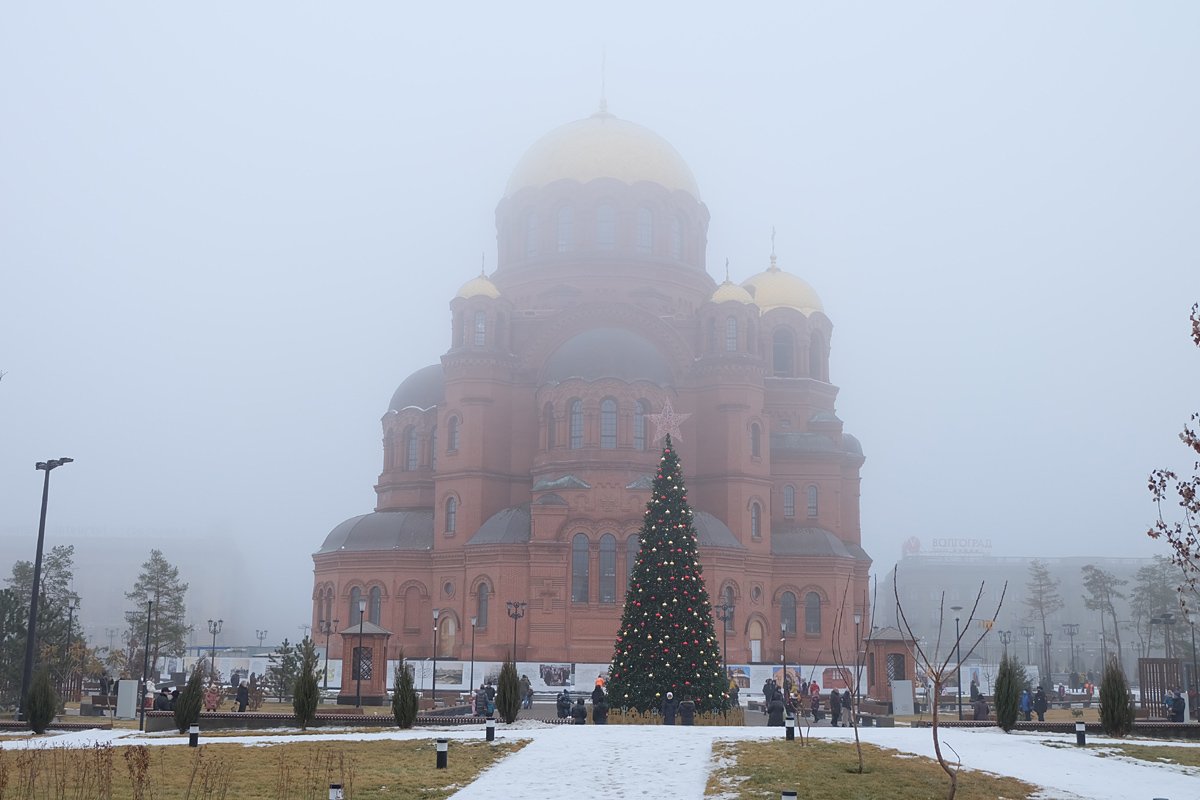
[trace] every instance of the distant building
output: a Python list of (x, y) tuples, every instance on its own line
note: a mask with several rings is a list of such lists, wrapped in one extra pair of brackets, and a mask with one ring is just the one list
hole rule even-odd
[[(647, 129), (602, 111), (546, 134), (518, 161), (496, 210), (497, 270), (468, 279), (451, 302), (446, 340), (404, 343), (408, 350), (442, 351), (441, 359), (402, 380), (383, 417), (383, 463), (374, 511), (338, 524), (315, 553), (312, 623), (316, 632), (337, 620), (330, 652), (340, 659), (356, 641), (359, 601), (366, 601), (363, 662), (374, 676), (401, 646), (408, 657), (433, 656), (435, 611), (438, 657), (464, 659), (502, 660), (515, 648), (518, 661), (609, 662), (662, 434), (675, 424), (712, 604), (726, 601), (737, 607), (727, 627), (730, 662), (780, 662), (782, 632), (791, 661), (831, 652), (837, 619), (842, 643), (854, 639), (853, 610), (864, 607), (870, 559), (861, 547), (858, 486), (863, 450), (835, 413), (836, 387), (830, 381), (831, 322), (811, 285), (778, 267), (773, 253), (762, 271), (742, 283), (713, 281), (706, 270), (708, 210), (690, 168), (668, 142)], [(528, 603), (516, 626), (506, 614), (506, 601)], [(437, 302), (415, 290), (396, 305)], [(837, 615), (847, 582), (850, 609)]]

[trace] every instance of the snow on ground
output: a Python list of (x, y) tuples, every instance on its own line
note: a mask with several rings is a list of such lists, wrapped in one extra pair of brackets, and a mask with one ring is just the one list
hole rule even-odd
[[(474, 782), (453, 795), (456, 800), (512, 796), (515, 788), (522, 800), (576, 800), (581, 796), (603, 798), (701, 798), (713, 763), (713, 741), (754, 740), (782, 737), (783, 729), (758, 727), (554, 726), (525, 722), (510, 727), (498, 726), (496, 739), (526, 739), (530, 744), (485, 772)], [(1101, 748), (1076, 749), (1074, 735), (1022, 733), (1006, 734), (994, 729), (942, 729), (941, 740), (957, 752), (965, 768), (1013, 776), (1043, 787), (1044, 800), (1133, 800), (1144, 799), (1197, 800), (1200, 796), (1200, 770), (1107, 756)], [(211, 738), (208, 742), (260, 746), (302, 741), (362, 741), (450, 738), (453, 759), (453, 740), (481, 740), (483, 726), (460, 726), (452, 728), (361, 732), (344, 731), (296, 735), (264, 734)], [(0, 743), (4, 749), (31, 747), (89, 747), (96, 743), (164, 745), (181, 743), (178, 736), (144, 735), (128, 730), (95, 730)], [(907, 753), (934, 757), (930, 729), (860, 729), (862, 741)], [(854, 731), (844, 728), (812, 729), (812, 736), (852, 743)], [(1140, 744), (1200, 747), (1200, 743), (1136, 740)], [(1090, 736), (1089, 744), (1117, 744), (1117, 740)], [(780, 786), (780, 790), (796, 790), (799, 786)]]

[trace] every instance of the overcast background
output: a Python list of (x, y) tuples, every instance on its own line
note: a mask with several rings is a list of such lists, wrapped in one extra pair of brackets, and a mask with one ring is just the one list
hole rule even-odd
[(33, 462), (68, 455), (77, 462), (53, 473), (46, 547), (74, 543), (83, 621), (95, 643), (118, 624), (124, 596), (151, 547), (159, 547), (192, 584), (188, 611), (202, 632), (207, 617), (227, 620), (221, 643), (297, 637), (310, 616), (312, 553), (340, 520), (371, 510), (381, 461), (380, 418), (396, 385), (413, 370), (436, 361), (449, 342), (449, 301), (459, 285), (495, 261), (494, 209), (510, 171), (526, 148), (551, 128), (595, 111), (605, 51), (609, 110), (667, 137), (693, 168), (710, 213), (708, 272), (721, 280), (726, 257), (738, 282), (766, 267), (774, 225), (780, 265), (813, 283), (835, 325), (830, 368), (846, 429), (863, 440), (863, 541), (881, 569), (891, 567), (906, 537), (990, 537), (995, 555), (1144, 555), (1166, 551), (1143, 536), (1155, 513), (1144, 484), (1151, 468), (1189, 465), (1176, 434), (1200, 401), (1200, 355), (1188, 338), (1187, 310), (1199, 297), (1200, 5), (1193, 3), (794, 4), (598, 3), (581, 12), (573, 4), (409, 3), (9, 3), (0, 10), (0, 369), (0, 573), (34, 552), (41, 481)]

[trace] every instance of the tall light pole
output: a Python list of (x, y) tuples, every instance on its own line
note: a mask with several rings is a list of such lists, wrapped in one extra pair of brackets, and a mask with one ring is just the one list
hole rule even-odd
[(522, 618), (525, 614), (527, 603), (523, 601), (506, 601), (507, 615), (513, 619), (514, 627), (513, 641), (512, 660), (515, 664), (516, 660), (517, 638), (517, 621)]
[(66, 674), (66, 681), (67, 685), (66, 690), (68, 699), (71, 699), (72, 688), (73, 684), (73, 658), (71, 653), (71, 649), (73, 636), (73, 615), (79, 603), (78, 598), (73, 597), (69, 599), (68, 606), (69, 615), (68, 620), (68, 626), (66, 640), (66, 661), (67, 665)]
[(478, 618), (473, 615), (470, 619), (472, 633), (471, 640), (471, 658), (469, 684), (469, 691), (474, 693), (475, 689), (473, 679), (473, 674), (475, 654), (475, 637)]
[(438, 648), (437, 646), (440, 610), (436, 608), (432, 611), (433, 621), (433, 649), (431, 697), (432, 699), (432, 709), (436, 711), (436, 669), (438, 653)]
[(147, 619), (144, 650), (144, 655), (143, 672), (141, 682), (139, 697), (140, 726), (139, 729), (144, 731), (145, 723), (145, 705), (149, 666), (149, 647), (153, 604), (153, 600), (147, 600)]
[(860, 627), (862, 620), (862, 612), (856, 609), (853, 615), (855, 627), (855, 690), (852, 696), (852, 702), (857, 702), (861, 681), (861, 666), (864, 659), (860, 656), (861, 652), (861, 640)]
[(780, 689), (784, 692), (785, 697), (790, 698), (788, 691), (787, 660), (786, 657), (786, 638), (787, 628), (786, 621), (781, 621), (780, 627), (781, 633), (780, 639), (781, 645), (781, 652), (782, 674), (780, 685)]
[(338, 620), (334, 619), (332, 623), (328, 620), (320, 620), (320, 630), (325, 636), (325, 651), (323, 687), (323, 691), (328, 691), (328, 673), (329, 643), (331, 634), (338, 624)]
[(260, 650), (262, 649), (263, 643), (268, 633), (267, 629), (260, 630), (256, 629), (255, 635), (258, 640)]
[(998, 632), (1002, 645), (1002, 657), (1005, 661), (1007, 658), (1007, 648), (1012, 639), (1012, 630), (1002, 630)]
[(54, 469), (74, 461), (66, 457), (37, 463), (34, 468), (45, 472), (32, 584), (29, 619), (27, 629), (25, 657), (23, 668), (18, 720), (26, 720), (26, 706), (31, 683), (37, 636), (37, 617), (41, 578), (41, 569), (44, 545), (44, 539), (48, 500), (48, 492), (50, 472)]
[(725, 678), (727, 685), (729, 680), (728, 665), (728, 648), (727, 641), (729, 628), (734, 618), (734, 614), (735, 606), (726, 599), (719, 605), (715, 607), (717, 619), (722, 623), (723, 631), (723, 662), (725, 674)]
[(1051, 652), (1052, 644), (1052, 633), (1045, 632), (1043, 639), (1045, 675), (1041, 683), (1048, 689), (1053, 685), (1052, 674)]
[(354, 670), (356, 677), (356, 708), (361, 708), (361, 691), (363, 648), (363, 630), (365, 619), (365, 614), (367, 603), (365, 599), (358, 600), (359, 626), (358, 644), (354, 657)]
[(1074, 689), (1077, 682), (1074, 643), (1074, 638), (1078, 633), (1080, 625), (1076, 623), (1067, 623), (1063, 625), (1064, 631), (1068, 636), (1070, 640), (1070, 662), (1071, 676), (1069, 682), (1070, 687)]
[(1036, 630), (1031, 626), (1023, 626), (1020, 628), (1022, 635), (1027, 639), (1027, 653), (1026, 666), (1032, 666), (1031, 655), (1031, 640)]
[(217, 635), (222, 631), (223, 619), (213, 620), (209, 619), (207, 622), (208, 629), (212, 637), (211, 660), (211, 668), (214, 681), (216, 676), (215, 661), (216, 650), (215, 649)]
[(963, 607), (961, 606), (952, 606), (951, 610), (955, 612), (956, 632), (956, 640), (957, 688), (956, 692), (957, 696), (958, 717), (961, 722), (964, 718), (962, 704), (962, 676), (961, 649), (960, 642), (961, 638), (960, 627), (960, 613)]
[(1174, 614), (1167, 612), (1159, 616), (1150, 618), (1150, 625), (1158, 624), (1164, 626), (1164, 658), (1171, 659), (1173, 655), (1172, 637), (1170, 628), (1175, 622)]

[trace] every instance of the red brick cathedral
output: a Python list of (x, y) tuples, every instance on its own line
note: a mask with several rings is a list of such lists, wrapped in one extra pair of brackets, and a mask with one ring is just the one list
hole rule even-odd
[[(828, 661), (846, 581), (851, 605), (841, 616), (840, 642), (852, 660), (853, 612), (863, 606), (871, 561), (860, 545), (859, 489), (863, 450), (837, 416), (829, 360), (832, 324), (812, 286), (770, 260), (744, 283), (716, 282), (706, 270), (708, 212), (690, 168), (666, 139), (603, 111), (554, 130), (533, 145), (517, 163), (496, 209), (497, 268), (467, 281), (450, 303), (450, 336), (438, 362), (403, 379), (382, 419), (383, 457), (375, 510), (334, 527), (314, 557), (313, 629), (333, 628), (332, 658), (357, 642), (360, 601), (365, 601), (364, 631), (386, 659), (432, 657), (436, 624), (438, 658), (468, 660), (474, 632), (475, 660), (506, 659), (517, 636), (517, 661), (605, 663), (610, 659), (661, 438), (673, 424), (694, 511), (705, 577), (714, 606), (726, 601), (735, 608), (725, 627), (730, 663), (780, 662), (784, 638), (789, 661)], [(516, 626), (505, 610), (509, 601), (527, 604)]]

